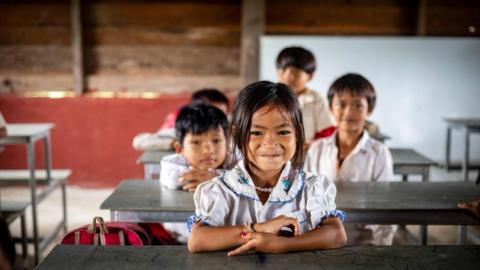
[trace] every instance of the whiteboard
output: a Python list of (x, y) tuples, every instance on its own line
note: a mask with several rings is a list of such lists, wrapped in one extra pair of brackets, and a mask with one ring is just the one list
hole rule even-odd
[[(377, 105), (369, 119), (379, 124), (382, 132), (393, 138), (386, 142), (388, 146), (413, 148), (432, 159), (443, 163), (445, 157), (446, 129), (445, 117), (480, 117), (480, 38), (368, 37), (267, 36), (262, 36), (260, 43), (260, 79), (276, 81), (275, 66), (276, 57), (283, 48), (289, 46), (301, 46), (313, 52), (317, 62), (317, 68), (313, 79), (307, 86), (318, 91), (325, 96), (330, 84), (338, 77), (349, 72), (359, 73), (366, 77), (375, 87), (377, 94)], [(452, 160), (461, 160), (464, 149), (463, 133), (459, 130), (452, 133)], [(470, 160), (480, 160), (480, 133), (471, 136)]]

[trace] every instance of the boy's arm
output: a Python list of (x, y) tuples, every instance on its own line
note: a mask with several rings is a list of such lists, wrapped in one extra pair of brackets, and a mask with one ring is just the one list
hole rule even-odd
[(346, 233), (340, 219), (332, 217), (326, 220), (318, 227), (301, 235), (293, 237), (283, 237), (265, 233), (247, 233), (246, 239), (249, 241), (236, 249), (228, 253), (229, 256), (233, 256), (253, 249), (257, 251), (272, 253), (281, 253), (295, 251), (337, 248), (346, 244), (347, 238)]
[(205, 225), (199, 222), (193, 225), (191, 233), (188, 240), (188, 250), (191, 252), (199, 252), (214, 251), (223, 250), (239, 246), (246, 243), (249, 240), (241, 237), (242, 232), (244, 235), (248, 230), (245, 225), (229, 226), (211, 226)]

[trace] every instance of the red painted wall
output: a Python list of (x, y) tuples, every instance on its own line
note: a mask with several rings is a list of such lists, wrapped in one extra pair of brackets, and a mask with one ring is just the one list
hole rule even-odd
[[(12, 96), (0, 96), (0, 110), (8, 123), (23, 123), (50, 122), (55, 124), (55, 128), (51, 131), (53, 168), (68, 168), (72, 170), (72, 175), (69, 180), (68, 184), (86, 187), (115, 187), (122, 179), (133, 178), (143, 178), (143, 167), (135, 162), (141, 153), (133, 149), (131, 143), (134, 136), (141, 132), (154, 132), (159, 128), (164, 118), (170, 111), (187, 102), (189, 98), (188, 94), (165, 96), (153, 99), (129, 98), (97, 98), (85, 96), (55, 99)], [(21, 169), (26, 168), (26, 148), (22, 146), (6, 146), (4, 151), (0, 152), (0, 169)], [(43, 168), (43, 143), (38, 142), (36, 146), (36, 152), (37, 168)]]

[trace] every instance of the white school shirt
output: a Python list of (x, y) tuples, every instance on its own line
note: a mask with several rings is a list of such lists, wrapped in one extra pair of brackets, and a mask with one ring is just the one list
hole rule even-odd
[(195, 215), (188, 219), (187, 224), (190, 230), (193, 223), (200, 222), (211, 226), (238, 225), (251, 222), (260, 223), (270, 220), (280, 215), (297, 218), (301, 226), (300, 233), (314, 229), (325, 219), (331, 216), (335, 216), (343, 219), (344, 213), (336, 210), (335, 200), (336, 186), (324, 176), (319, 177), (305, 172), (299, 168), (293, 169), (289, 161), (284, 167), (279, 179), (268, 199), (263, 206), (259, 199), (252, 180), (245, 168), (243, 159), (232, 170), (226, 171), (221, 175), (199, 185), (194, 195), (194, 199), (196, 210)]
[(298, 96), (298, 100), (302, 110), (303, 122), (305, 135), (305, 139), (311, 141), (315, 139), (315, 134), (329, 127), (336, 126), (335, 121), (333, 117), (330, 113), (328, 108), (327, 103), (320, 93), (319, 93), (308, 88), (305, 92)]
[[(336, 144), (337, 132), (326, 138), (315, 141), (310, 147), (305, 158), (304, 169), (315, 174), (324, 175), (336, 182), (345, 181), (355, 182), (364, 181), (376, 182), (377, 181), (389, 181), (393, 180), (393, 164), (391, 155), (389, 150), (385, 145), (378, 141), (371, 138), (365, 130), (359, 141), (355, 147), (345, 159), (339, 171), (337, 173), (337, 166), (338, 148)], [(397, 226), (385, 225), (370, 225), (348, 224), (345, 227), (347, 231), (348, 244), (364, 244), (391, 245), (396, 231)]]

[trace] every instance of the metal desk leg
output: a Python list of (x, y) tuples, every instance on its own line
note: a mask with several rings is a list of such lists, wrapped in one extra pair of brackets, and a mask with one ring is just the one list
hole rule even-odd
[(67, 212), (66, 195), (66, 185), (67, 184), (63, 183), (61, 185), (62, 198), (63, 212), (63, 217), (62, 221), (63, 223), (63, 227), (64, 233), (67, 233)]
[(146, 164), (144, 166), (144, 178), (146, 179), (150, 179), (150, 173), (149, 166), (150, 165)]
[(446, 143), (446, 147), (445, 164), (445, 168), (447, 172), (450, 170), (450, 161), (451, 143), (451, 136), (452, 128), (449, 126), (447, 126)]
[(469, 133), (470, 131), (468, 127), (465, 127), (464, 133), (465, 139), (465, 149), (462, 166), (463, 177), (465, 182), (468, 182), (469, 161), (469, 146), (470, 148)]
[(47, 181), (47, 184), (50, 184), (51, 180), (51, 170), (52, 166), (51, 153), (51, 148), (50, 135), (49, 131), (45, 137), (44, 136), (45, 158), (45, 165)]
[(458, 228), (458, 238), (457, 240), (458, 244), (463, 245), (466, 243), (467, 231), (467, 226), (465, 225), (460, 225)]
[(29, 185), (31, 193), (32, 213), (33, 236), (34, 256), (34, 266), (38, 265), (39, 261), (39, 243), (37, 214), (36, 191), (35, 163), (35, 155), (34, 142), (30, 140), (27, 146), (27, 153), (28, 165), (30, 173)]
[(421, 245), (427, 245), (428, 239), (428, 229), (426, 225), (421, 225), (420, 231), (421, 239)]
[[(420, 228), (421, 241), (422, 245), (427, 245), (428, 241), (428, 229), (427, 225), (421, 225)], [(429, 171), (430, 167), (428, 166), (427, 166), (423, 168), (422, 181), (423, 182), (428, 182), (429, 180)]]
[(21, 241), (22, 253), (23, 269), (28, 269), (28, 259), (27, 240), (26, 223), (25, 212), (23, 212), (20, 217), (21, 232), (22, 242)]

